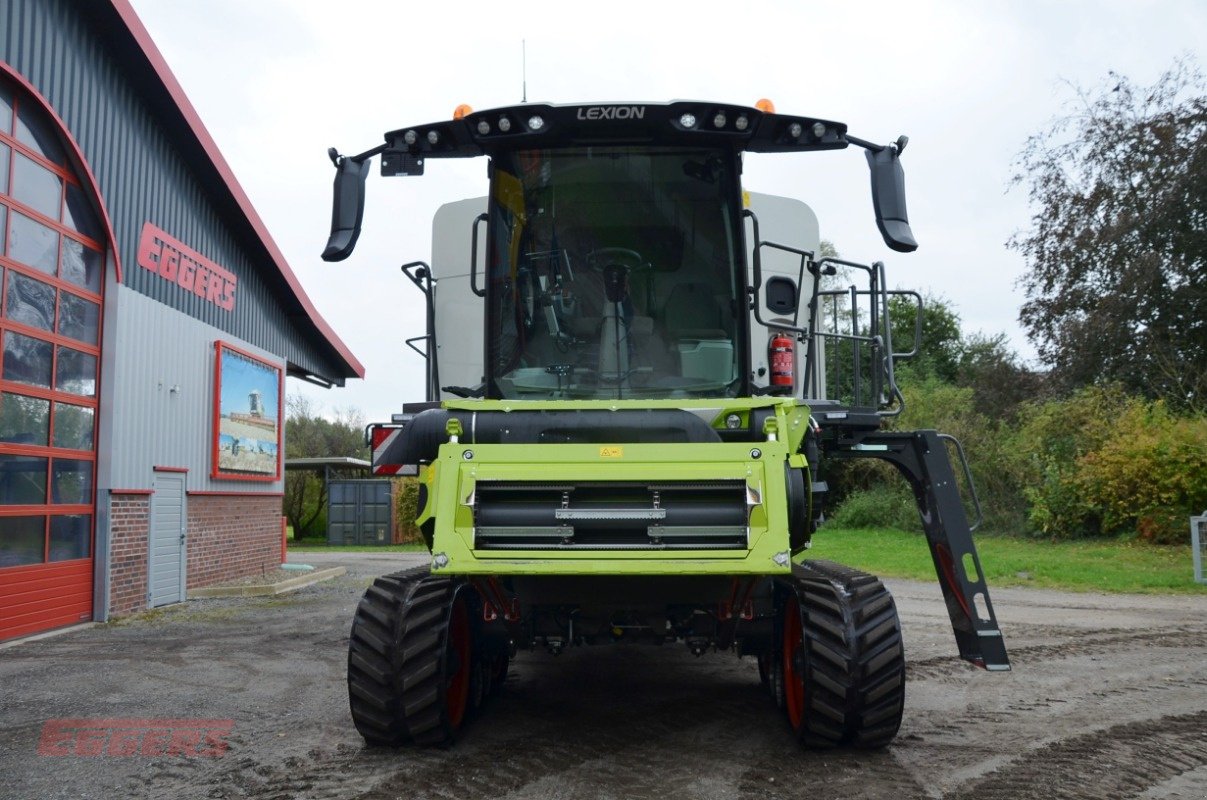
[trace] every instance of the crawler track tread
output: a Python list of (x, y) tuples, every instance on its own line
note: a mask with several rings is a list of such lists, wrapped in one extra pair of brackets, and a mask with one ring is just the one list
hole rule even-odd
[(451, 579), (431, 576), (426, 566), (377, 578), (366, 592), (358, 606), (351, 630), (348, 665), (350, 711), (356, 727), (369, 745), (399, 746), (404, 744), (443, 745), (450, 743), (456, 732), (446, 718), (443, 686), (449, 611), (456, 595), (457, 584)]
[(823, 748), (850, 745), (861, 748), (880, 748), (890, 743), (899, 729), (904, 706), (905, 666), (901, 630), (892, 596), (878, 578), (855, 569), (828, 561), (807, 561), (794, 567), (791, 579), (781, 582), (800, 605), (804, 639), (803, 656), (803, 678), (805, 685), (805, 708), (798, 734), (806, 747)]

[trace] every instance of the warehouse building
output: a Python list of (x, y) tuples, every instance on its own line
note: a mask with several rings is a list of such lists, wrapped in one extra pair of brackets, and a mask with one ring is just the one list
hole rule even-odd
[(260, 572), (280, 562), (284, 375), (334, 386), (363, 375), (363, 368), (313, 307), (127, 0), (0, 0), (0, 633), (0, 640), (183, 600), (189, 588)]

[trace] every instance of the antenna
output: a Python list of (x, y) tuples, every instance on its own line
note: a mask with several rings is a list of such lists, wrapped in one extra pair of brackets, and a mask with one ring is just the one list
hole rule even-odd
[(527, 103), (526, 94), (526, 40), (522, 39), (522, 102)]

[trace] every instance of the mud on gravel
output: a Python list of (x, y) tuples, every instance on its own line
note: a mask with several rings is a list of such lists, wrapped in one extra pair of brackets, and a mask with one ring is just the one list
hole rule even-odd
[[(1207, 798), (1207, 597), (1099, 596), (1028, 590), (996, 590), (992, 596), (1015, 667), (1010, 674), (988, 674), (958, 662), (938, 589), (934, 584), (890, 581), (904, 625), (909, 678), (904, 725), (895, 743), (883, 751), (804, 752), (791, 741), (786, 723), (760, 688), (755, 663), (722, 653), (694, 659), (684, 647), (610, 647), (518, 655), (503, 691), (446, 751), (364, 748), (348, 717), (344, 672), (349, 627), (357, 600), (374, 576), (415, 564), (413, 556), (345, 555), (307, 557), (307, 561), (348, 565), (348, 575), (280, 597), (201, 600), (123, 621), (0, 650), (0, 798), (458, 798), (660, 798), (1045, 798), (1187, 798)], [(228, 719), (234, 721), (223, 757), (38, 756), (38, 743), (45, 721), (60, 718)]]

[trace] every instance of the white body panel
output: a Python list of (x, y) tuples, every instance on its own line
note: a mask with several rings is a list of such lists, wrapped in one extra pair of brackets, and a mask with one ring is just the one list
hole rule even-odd
[[(748, 207), (757, 217), (761, 240), (817, 254), (820, 244), (819, 227), (816, 215), (806, 203), (792, 198), (747, 192)], [(780, 249), (765, 246), (760, 254), (763, 285), (773, 276), (786, 276), (799, 284), (802, 279), (800, 256)], [(754, 373), (754, 386), (768, 386), (768, 342), (773, 334), (769, 328), (760, 324), (752, 313), (751, 318), (751, 367)], [(807, 353), (804, 342), (796, 342), (795, 357), (796, 395), (800, 397)], [(808, 328), (808, 290), (812, 288), (809, 274), (804, 273), (800, 308), (795, 327)], [(793, 325), (792, 317), (774, 314), (767, 306), (765, 293), (760, 292), (760, 317), (766, 322)], [(819, 356), (816, 361), (820, 374), (815, 382), (820, 391), (804, 393), (807, 398), (824, 399), (824, 358), (820, 358), (821, 338), (818, 342)], [(753, 265), (754, 240), (752, 223), (746, 222), (747, 264)], [(747, 285), (753, 285), (752, 266), (748, 266)]]
[[(475, 218), (487, 211), (487, 196), (445, 204), (436, 211), (433, 224), (432, 274), (436, 282), (434, 291), (436, 339), (436, 355), (441, 386), (475, 387), (483, 381), (485, 301), (472, 292), (470, 284), (470, 263), (472, 244), (472, 229)], [(479, 229), (478, 275), (479, 287), (483, 285), (486, 244), (486, 226), (484, 222)], [(437, 399), (452, 399), (456, 396), (440, 391)]]

